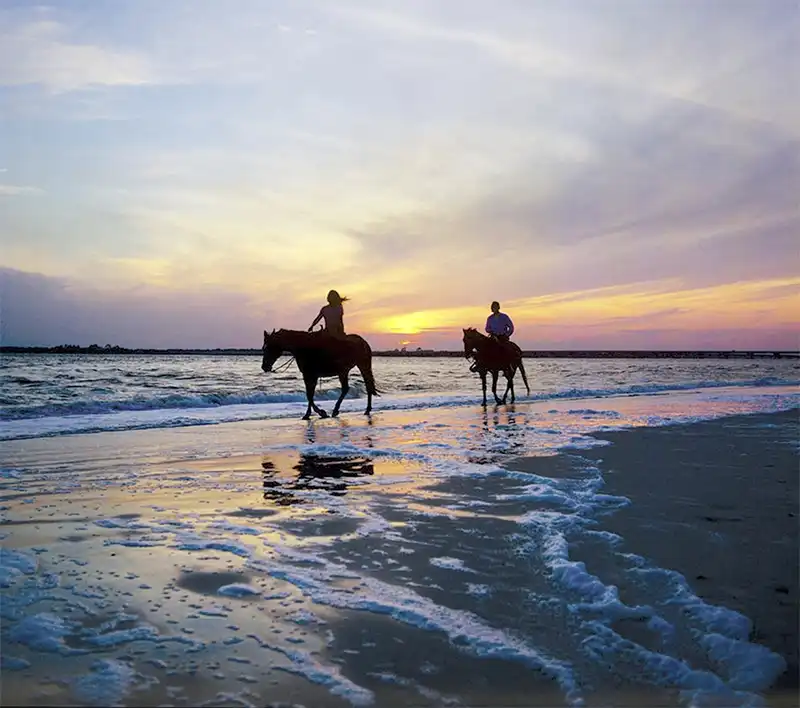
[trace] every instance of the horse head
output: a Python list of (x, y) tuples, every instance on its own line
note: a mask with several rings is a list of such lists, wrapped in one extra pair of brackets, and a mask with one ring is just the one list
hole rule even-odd
[(477, 347), (477, 342), (481, 336), (475, 328), (467, 328), (463, 330), (463, 343), (465, 356), (468, 358), (472, 356)]
[(264, 330), (264, 341), (262, 349), (262, 363), (261, 367), (264, 372), (271, 372), (274, 364), (283, 352), (283, 346), (274, 329), (271, 334)]

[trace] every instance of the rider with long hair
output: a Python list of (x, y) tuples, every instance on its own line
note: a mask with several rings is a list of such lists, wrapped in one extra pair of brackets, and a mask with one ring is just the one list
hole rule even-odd
[(307, 331), (311, 332), (321, 319), (325, 321), (324, 331), (333, 337), (342, 338), (346, 337), (343, 321), (343, 303), (347, 301), (348, 297), (341, 297), (339, 293), (335, 290), (330, 290), (327, 296), (327, 305), (323, 306)]

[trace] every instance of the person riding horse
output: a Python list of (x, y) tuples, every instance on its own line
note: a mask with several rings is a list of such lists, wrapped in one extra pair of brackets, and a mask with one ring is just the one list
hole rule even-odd
[(322, 320), (324, 320), (324, 327), (323, 331), (333, 337), (343, 339), (346, 337), (343, 320), (343, 303), (347, 301), (348, 297), (341, 297), (337, 290), (330, 290), (327, 296), (327, 305), (323, 306), (307, 331), (312, 332), (315, 326)]
[[(336, 290), (330, 290), (327, 296), (327, 305), (323, 306), (307, 331), (281, 330), (264, 333), (262, 371), (271, 372), (277, 359), (285, 353), (291, 354), (303, 375), (308, 405), (304, 419), (309, 419), (313, 410), (322, 417), (328, 416), (314, 401), (315, 391), (320, 377), (338, 376), (341, 384), (340, 394), (332, 412), (333, 417), (339, 414), (340, 407), (349, 390), (349, 373), (354, 367), (358, 368), (364, 381), (367, 398), (366, 414), (371, 411), (372, 397), (379, 395), (372, 372), (371, 349), (368, 343), (358, 335), (345, 333), (343, 319), (343, 304), (347, 299), (340, 296)], [(321, 319), (326, 325), (321, 330), (313, 331)]]
[[(341, 296), (338, 291), (331, 289), (327, 295), (327, 305), (323, 306), (308, 329), (308, 331), (319, 335), (323, 339), (320, 344), (334, 353), (336, 357), (346, 356), (351, 345), (344, 328), (343, 316), (344, 314), (343, 305), (349, 298)], [(324, 320), (324, 327), (314, 332), (314, 328), (320, 321)]]
[(491, 313), (486, 320), (485, 331), (493, 341), (497, 343), (499, 349), (511, 357), (515, 357), (521, 354), (518, 346), (510, 341), (510, 337), (514, 332), (514, 325), (511, 319), (507, 314), (500, 311), (500, 303), (494, 300), (491, 304)]
[(510, 337), (514, 332), (514, 326), (512, 320), (507, 314), (500, 311), (500, 304), (496, 301), (491, 302), (491, 313), (487, 319), (485, 329), (486, 333), (496, 341), (502, 344), (509, 343)]

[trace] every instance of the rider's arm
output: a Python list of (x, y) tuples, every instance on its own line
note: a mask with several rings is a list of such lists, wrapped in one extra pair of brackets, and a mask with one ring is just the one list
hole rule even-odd
[(323, 309), (325, 308), (321, 308), (321, 310), (308, 329), (309, 332), (313, 330), (317, 323), (322, 319), (323, 315)]
[(491, 316), (489, 316), (486, 321), (485, 330), (486, 334), (490, 334), (492, 333), (490, 328)]
[(510, 337), (514, 332), (514, 326), (512, 321), (510, 317), (506, 316), (507, 326), (507, 335)]

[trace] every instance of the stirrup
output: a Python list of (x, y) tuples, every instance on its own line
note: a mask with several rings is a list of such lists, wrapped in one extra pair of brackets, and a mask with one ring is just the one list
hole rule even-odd
[(478, 364), (479, 363), (475, 362), (470, 366), (470, 372), (477, 372), (478, 368)]

